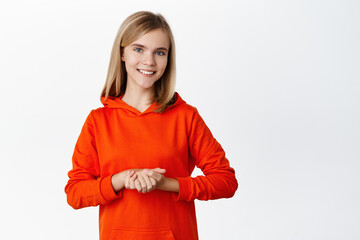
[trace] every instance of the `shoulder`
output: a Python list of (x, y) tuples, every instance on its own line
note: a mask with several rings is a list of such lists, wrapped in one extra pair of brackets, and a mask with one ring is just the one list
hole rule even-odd
[(194, 106), (190, 104), (182, 98), (178, 92), (175, 93), (175, 94), (177, 97), (175, 105), (173, 108), (175, 110), (176, 108), (176, 111), (184, 113), (188, 115), (189, 114), (191, 115), (197, 112), (197, 108)]
[(199, 108), (198, 108), (191, 104), (185, 101), (182, 102), (182, 103), (177, 106), (177, 111), (180, 112), (181, 115), (184, 115), (187, 120), (190, 121), (190, 124), (193, 125), (197, 126), (206, 125), (206, 124), (203, 118), (200, 113)]
[(185, 104), (180, 104), (182, 105), (178, 106), (178, 110), (188, 113), (193, 113), (197, 111), (197, 108), (194, 106), (187, 103), (183, 103)]
[(101, 107), (93, 108), (91, 111), (91, 113), (95, 115), (100, 114), (102, 114), (108, 111), (110, 109), (108, 108), (103, 106)]
[(186, 103), (183, 103), (171, 109), (164, 114), (169, 115), (176, 118), (185, 119), (188, 121), (192, 122), (192, 121), (197, 114), (198, 116), (198, 111), (196, 107), (190, 104)]
[(111, 109), (106, 107), (99, 107), (91, 109), (88, 115), (88, 119), (89, 118), (91, 122), (93, 122), (97, 120), (102, 119), (110, 114), (111, 114)]

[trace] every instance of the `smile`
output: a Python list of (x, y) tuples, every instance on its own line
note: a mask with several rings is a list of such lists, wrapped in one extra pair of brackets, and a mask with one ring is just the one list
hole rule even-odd
[(148, 75), (152, 75), (156, 72), (154, 71), (147, 71), (139, 69), (137, 69), (138, 71), (144, 74)]

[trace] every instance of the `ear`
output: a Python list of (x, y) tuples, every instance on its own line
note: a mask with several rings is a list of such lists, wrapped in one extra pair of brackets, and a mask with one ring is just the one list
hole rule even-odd
[(121, 57), (121, 61), (125, 61), (123, 54)]

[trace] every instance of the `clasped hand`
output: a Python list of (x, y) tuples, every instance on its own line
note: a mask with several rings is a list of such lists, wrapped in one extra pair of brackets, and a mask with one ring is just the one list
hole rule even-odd
[(137, 189), (139, 193), (140, 192), (145, 193), (149, 192), (157, 188), (165, 179), (164, 175), (163, 174), (167, 171), (164, 169), (156, 168), (154, 169), (132, 169), (128, 170), (125, 176), (125, 188), (128, 189)]

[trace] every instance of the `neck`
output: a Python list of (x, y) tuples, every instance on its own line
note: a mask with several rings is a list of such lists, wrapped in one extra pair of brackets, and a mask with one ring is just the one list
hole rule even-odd
[(127, 86), (124, 94), (121, 100), (134, 107), (138, 108), (142, 108), (151, 105), (154, 94), (154, 89), (152, 88), (145, 89), (143, 88), (136, 88), (128, 86)]

